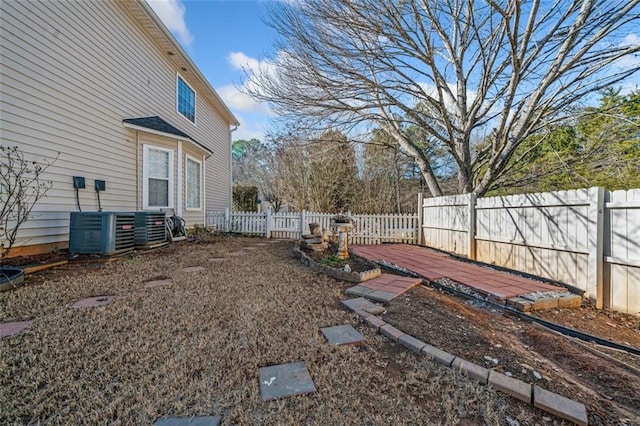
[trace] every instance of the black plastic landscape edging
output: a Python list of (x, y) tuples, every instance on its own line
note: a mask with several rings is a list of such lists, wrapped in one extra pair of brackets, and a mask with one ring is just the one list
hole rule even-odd
[[(606, 347), (623, 351), (635, 355), (640, 356), (640, 349), (607, 340), (579, 331), (575, 329), (557, 324), (518, 310), (503, 304), (497, 303), (490, 300), (474, 296), (427, 279), (411, 271), (411, 274), (422, 279), (424, 285), (429, 285), (459, 297), (480, 302), (485, 303), (508, 312), (529, 323), (536, 323), (564, 335), (578, 339), (587, 342), (592, 342)], [(400, 269), (396, 269), (388, 265), (383, 265), (378, 263), (383, 269), (390, 270), (403, 275), (409, 275)]]

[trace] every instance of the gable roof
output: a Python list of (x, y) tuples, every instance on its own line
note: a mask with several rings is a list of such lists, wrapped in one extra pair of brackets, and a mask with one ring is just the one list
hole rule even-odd
[(239, 122), (202, 73), (148, 4), (145, 0), (121, 0), (117, 2), (124, 6), (159, 45), (167, 60), (175, 64), (178, 70), (194, 84), (200, 89), (200, 93), (202, 93), (230, 125), (238, 126)]
[(150, 130), (154, 133), (164, 136), (175, 137), (195, 143), (199, 147), (210, 155), (213, 152), (208, 148), (200, 143), (184, 132), (177, 128), (158, 116), (150, 116), (152, 117), (128, 118), (123, 120), (124, 126), (130, 128), (137, 130), (144, 130), (142, 131)]

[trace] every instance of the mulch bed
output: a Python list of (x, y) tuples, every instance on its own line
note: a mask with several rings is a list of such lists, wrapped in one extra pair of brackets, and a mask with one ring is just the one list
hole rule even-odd
[[(259, 247), (248, 256), (232, 257), (227, 255), (262, 240), (246, 238), (213, 238), (197, 244), (183, 243), (106, 263), (93, 262), (73, 263), (30, 275), (24, 288), (0, 294), (0, 322), (36, 319), (25, 333), (0, 340), (0, 424), (31, 423), (67, 424), (86, 423), (151, 424), (161, 416), (221, 415), (223, 424), (493, 424), (518, 421), (520, 425), (563, 424), (552, 416), (508, 398), (389, 342), (386, 338), (375, 333), (341, 305), (347, 283), (336, 281), (305, 268), (292, 253), (292, 244), (286, 241)], [(317, 389), (315, 393), (264, 403), (259, 396), (258, 371), (260, 367), (304, 360)], [(366, 346), (329, 346), (319, 329), (349, 323), (367, 338)], [(113, 302), (104, 307), (70, 309), (76, 300), (99, 295), (113, 297)], [(171, 278), (172, 285), (146, 288), (146, 282)], [(431, 293), (415, 290), (409, 300), (429, 299)], [(407, 333), (413, 323), (417, 338), (425, 322), (407, 321)], [(443, 334), (452, 334), (444, 325), (458, 327), (455, 316), (443, 322)], [(206, 272), (183, 273), (183, 267), (206, 266)], [(213, 257), (226, 257), (225, 262), (207, 262)]]

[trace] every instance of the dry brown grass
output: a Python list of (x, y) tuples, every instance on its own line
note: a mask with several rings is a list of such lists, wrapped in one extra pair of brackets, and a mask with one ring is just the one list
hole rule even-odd
[[(339, 304), (346, 284), (315, 274), (293, 258), (291, 243), (282, 242), (261, 247), (242, 257), (230, 257), (223, 263), (207, 262), (210, 257), (220, 256), (264, 240), (219, 238), (208, 244), (186, 244), (106, 264), (73, 264), (30, 280), (42, 282), (0, 295), (0, 321), (37, 319), (25, 334), (0, 340), (0, 424), (29, 423), (68, 424), (150, 424), (163, 415), (222, 415), (223, 424), (454, 424), (461, 422), (465, 424), (504, 424), (508, 415), (525, 423), (532, 412), (502, 396), (393, 345), (361, 323)], [(259, 398), (258, 367), (304, 360), (318, 391), (312, 394), (265, 402)], [(354, 324), (367, 338), (367, 345), (360, 347), (333, 347), (327, 344), (319, 328), (341, 324)], [(115, 301), (104, 308), (72, 309), (68, 307), (79, 298), (105, 294), (115, 296)], [(143, 288), (146, 281), (167, 277), (174, 279), (171, 287)], [(183, 274), (182, 267), (204, 265), (207, 271)]]

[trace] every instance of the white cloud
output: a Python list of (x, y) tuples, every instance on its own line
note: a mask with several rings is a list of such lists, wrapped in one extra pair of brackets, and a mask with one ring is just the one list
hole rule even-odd
[(272, 72), (274, 65), (266, 59), (262, 61), (248, 56), (242, 52), (231, 52), (227, 58), (230, 65), (237, 70), (242, 70), (246, 73), (245, 77), (245, 81), (241, 87), (231, 84), (220, 87), (216, 89), (227, 105), (233, 109), (243, 112), (257, 113), (270, 115), (271, 111), (266, 103), (256, 101), (250, 96), (245, 93), (250, 89), (255, 89), (251, 80), (251, 76), (259, 72)]
[(188, 46), (192, 43), (194, 38), (193, 36), (187, 27), (184, 17), (185, 13), (185, 7), (181, 0), (146, 0), (151, 7), (161, 20), (173, 34), (177, 36), (183, 45)]
[(255, 100), (245, 93), (242, 92), (237, 86), (230, 84), (217, 88), (216, 90), (220, 96), (229, 107), (244, 112), (253, 112), (266, 114), (270, 113), (269, 109), (266, 104), (259, 102)]
[(245, 116), (235, 114), (241, 124), (238, 128), (232, 135), (232, 140), (238, 140), (242, 139), (246, 140), (257, 139), (262, 141), (266, 141), (266, 137), (268, 125), (267, 121), (259, 120), (261, 119), (253, 120), (247, 120)]
[(245, 69), (253, 73), (257, 72), (261, 66), (265, 66), (266, 62), (263, 61), (262, 63), (258, 60), (254, 58), (249, 57), (242, 52), (231, 52), (228, 56), (228, 60), (232, 67), (236, 69), (241, 70)]
[[(636, 52), (635, 54), (629, 55), (622, 58), (615, 62), (615, 66), (619, 67), (620, 69), (625, 70), (640, 67), (640, 52)], [(619, 45), (619, 47), (640, 47), (640, 37), (637, 35), (632, 33), (627, 35)]]

